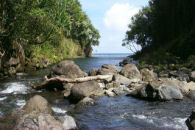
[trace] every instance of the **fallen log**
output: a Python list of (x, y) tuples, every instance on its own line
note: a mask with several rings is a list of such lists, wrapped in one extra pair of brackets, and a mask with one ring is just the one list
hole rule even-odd
[(61, 84), (66, 83), (79, 83), (95, 80), (107, 80), (112, 79), (113, 75), (99, 75), (95, 76), (91, 76), (79, 78), (73, 78), (75, 79), (60, 77), (55, 77), (48, 79), (46, 76), (45, 79), (41, 84), (36, 87), (36, 89), (41, 89), (52, 84), (52, 85), (56, 84), (60, 84), (61, 82)]

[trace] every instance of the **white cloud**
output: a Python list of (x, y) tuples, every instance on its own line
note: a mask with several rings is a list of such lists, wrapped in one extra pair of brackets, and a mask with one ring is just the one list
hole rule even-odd
[(107, 28), (112, 29), (123, 32), (127, 31), (128, 27), (129, 22), (130, 24), (131, 17), (137, 13), (139, 9), (135, 7), (129, 5), (131, 4), (127, 3), (115, 3), (106, 13), (104, 19), (104, 24)]

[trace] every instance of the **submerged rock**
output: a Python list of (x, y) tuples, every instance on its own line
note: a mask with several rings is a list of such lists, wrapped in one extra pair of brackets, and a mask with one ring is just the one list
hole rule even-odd
[(134, 82), (142, 81), (141, 80), (142, 78), (140, 73), (136, 66), (133, 64), (128, 64), (124, 66), (120, 72), (122, 75), (128, 78)]
[(92, 98), (86, 97), (80, 101), (76, 104), (75, 109), (80, 109), (85, 107), (86, 106), (94, 106), (95, 104), (95, 102)]
[(67, 60), (63, 61), (56, 65), (52, 68), (51, 77), (60, 76), (62, 75), (66, 78), (76, 78), (83, 77), (87, 76), (87, 74), (81, 70), (79, 66), (74, 63), (73, 61), (72, 61)]

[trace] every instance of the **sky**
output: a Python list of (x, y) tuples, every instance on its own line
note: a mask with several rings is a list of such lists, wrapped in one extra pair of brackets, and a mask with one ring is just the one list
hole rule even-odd
[(79, 0), (82, 6), (82, 9), (86, 12), (95, 28), (99, 30), (101, 37), (99, 41), (100, 41), (100, 45), (96, 47), (93, 47), (93, 53), (131, 53), (131, 51), (124, 47), (122, 47), (122, 41), (125, 37), (125, 34), (128, 29), (128, 25), (131, 21), (131, 17), (137, 13), (142, 7), (148, 5), (148, 0)]

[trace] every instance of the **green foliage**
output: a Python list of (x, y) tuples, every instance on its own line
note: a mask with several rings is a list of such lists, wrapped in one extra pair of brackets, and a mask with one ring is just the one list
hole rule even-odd
[[(11, 51), (12, 42), (15, 40), (19, 42), (25, 48), (26, 55), (30, 57), (33, 52), (30, 51), (35, 51), (34, 49), (28, 50), (29, 45), (33, 45), (36, 48), (43, 48), (52, 49), (52, 47), (59, 47), (63, 44), (68, 44), (62, 40), (62, 36), (73, 40), (84, 51), (87, 45), (92, 50), (92, 46), (98, 45), (100, 36), (98, 30), (95, 29), (85, 12), (83, 12), (80, 3), (76, 0), (35, 0), (31, 1), (27, 0), (3, 0), (0, 4), (0, 20), (0, 48), (5, 50), (8, 52), (9, 48)], [(49, 55), (49, 53), (47, 54), (44, 55)], [(65, 45), (63, 46), (69, 46)]]
[[(137, 14), (132, 18), (132, 22), (129, 26), (129, 31), (127, 31), (125, 39), (123, 45), (128, 47), (132, 42), (142, 46), (142, 50), (139, 52), (137, 52), (135, 57), (140, 58), (144, 57), (151, 62), (162, 63), (165, 61), (169, 61), (174, 59), (174, 62), (180, 59), (185, 61), (191, 55), (195, 55), (195, 14), (194, 16), (195, 8), (195, 1), (193, 0), (184, 1), (178, 0), (173, 1), (171, 0), (150, 0), (148, 7), (145, 7)], [(171, 55), (169, 58), (165, 55), (168, 51)]]

